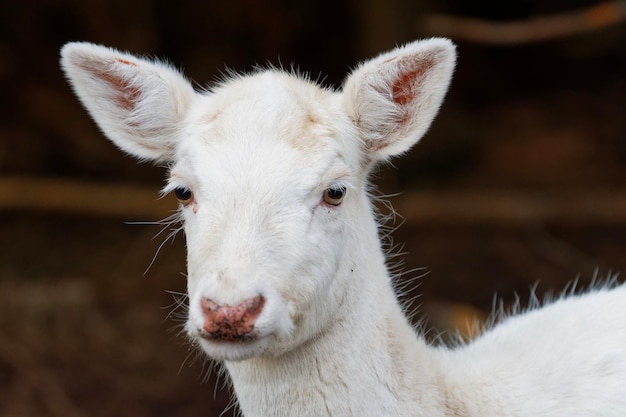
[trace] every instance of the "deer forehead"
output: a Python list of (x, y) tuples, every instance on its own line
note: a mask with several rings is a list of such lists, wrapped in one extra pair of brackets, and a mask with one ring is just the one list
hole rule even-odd
[[(337, 94), (319, 87), (310, 82), (282, 72), (268, 71), (262, 73), (230, 80), (209, 93), (200, 95), (189, 115), (183, 137), (178, 146), (176, 163), (172, 172), (173, 176), (196, 176), (199, 183), (219, 175), (223, 184), (229, 184), (228, 178), (255, 181), (272, 178), (271, 183), (276, 186), (297, 180), (305, 183), (333, 181), (335, 177), (349, 176), (350, 166), (357, 166), (359, 148), (357, 135), (349, 130), (351, 125), (341, 111)], [(352, 144), (346, 137), (352, 138)]]
[(314, 151), (324, 145), (317, 138), (321, 136), (331, 136), (333, 132), (333, 111), (336, 93), (323, 89), (308, 81), (289, 74), (272, 70), (253, 75), (236, 78), (221, 85), (206, 97), (208, 106), (199, 110), (202, 118), (230, 140), (236, 140), (237, 133), (243, 141), (249, 135), (271, 139), (279, 139), (298, 149)]

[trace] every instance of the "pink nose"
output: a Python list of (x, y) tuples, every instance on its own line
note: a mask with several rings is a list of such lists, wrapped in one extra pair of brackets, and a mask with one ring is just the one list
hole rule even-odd
[(265, 301), (263, 296), (254, 297), (246, 299), (236, 306), (224, 305), (219, 304), (209, 298), (203, 297), (201, 300), (201, 305), (204, 317), (203, 329), (207, 338), (229, 341), (243, 340), (251, 336), (256, 320), (262, 311)]

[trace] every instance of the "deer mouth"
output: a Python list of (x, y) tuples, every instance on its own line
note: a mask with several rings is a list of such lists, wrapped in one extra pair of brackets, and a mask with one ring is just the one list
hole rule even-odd
[(242, 333), (234, 329), (225, 328), (227, 329), (219, 329), (212, 332), (208, 332), (204, 330), (200, 329), (197, 334), (198, 337), (204, 340), (214, 342), (241, 343), (252, 342), (258, 338), (254, 331), (246, 332)]

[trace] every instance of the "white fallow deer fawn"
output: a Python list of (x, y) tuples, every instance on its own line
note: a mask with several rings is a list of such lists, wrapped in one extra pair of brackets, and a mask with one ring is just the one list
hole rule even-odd
[(522, 417), (626, 416), (626, 286), (609, 285), (568, 296), (503, 320), (470, 343), (454, 347), (430, 346), (409, 323), (396, 297), (379, 239), (379, 227), (368, 193), (368, 175), (378, 163), (405, 152), (424, 135), (444, 98), (455, 64), (455, 46), (445, 38), (412, 42), (363, 63), (348, 76), (340, 92), (322, 88), (304, 77), (273, 68), (231, 78), (205, 91), (197, 92), (181, 74), (168, 65), (88, 43), (68, 43), (62, 50), (62, 66), (78, 97), (106, 136), (124, 151), (141, 160), (155, 161), (169, 165), (169, 178), (164, 190), (178, 197), (188, 251), (188, 317), (185, 328), (191, 340), (227, 368), (240, 407), (245, 416), (351, 416), (355, 417), (412, 416)]

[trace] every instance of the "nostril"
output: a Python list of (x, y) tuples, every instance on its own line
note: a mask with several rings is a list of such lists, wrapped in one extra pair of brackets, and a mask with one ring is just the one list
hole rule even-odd
[(205, 297), (203, 297), (201, 301), (201, 304), (203, 312), (205, 316), (212, 313), (217, 312), (221, 309), (222, 305), (221, 305), (210, 299)]
[(203, 297), (201, 300), (201, 306), (204, 317), (203, 329), (208, 338), (232, 341), (245, 339), (251, 336), (256, 320), (262, 311), (265, 301), (264, 296), (258, 296), (246, 299), (236, 306), (232, 306), (227, 304), (220, 304), (209, 298)]

